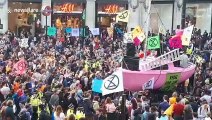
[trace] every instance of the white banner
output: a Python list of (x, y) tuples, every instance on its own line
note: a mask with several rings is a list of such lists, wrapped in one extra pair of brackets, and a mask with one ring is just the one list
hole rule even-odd
[(121, 67), (120, 69), (119, 69), (111, 75), (107, 77), (107, 78), (103, 80), (102, 89), (102, 95), (105, 95), (113, 93), (118, 92), (124, 91), (123, 80), (123, 75)]

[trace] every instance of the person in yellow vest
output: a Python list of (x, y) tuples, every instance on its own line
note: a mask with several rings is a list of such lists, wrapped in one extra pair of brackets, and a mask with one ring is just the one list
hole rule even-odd
[(187, 48), (186, 53), (187, 55), (191, 55), (193, 51), (192, 52), (192, 48)]
[(74, 113), (74, 110), (73, 109), (69, 109), (67, 112), (67, 116), (74, 116), (76, 120), (80, 120), (78, 119), (83, 118), (85, 117), (85, 114), (83, 112), (79, 111), (76, 112), (76, 116)]
[(96, 67), (100, 69), (101, 69), (101, 65), (100, 61), (97, 61), (96, 63)]
[(67, 112), (67, 116), (69, 116), (73, 115), (75, 117), (74, 111), (71, 107)]
[(38, 95), (32, 95), (30, 98), (30, 104), (32, 105), (33, 109), (33, 116), (31, 116), (37, 120), (38, 116), (38, 109), (39, 105), (43, 102), (38, 98)]
[(97, 67), (95, 61), (92, 65), (92, 68), (96, 68)]

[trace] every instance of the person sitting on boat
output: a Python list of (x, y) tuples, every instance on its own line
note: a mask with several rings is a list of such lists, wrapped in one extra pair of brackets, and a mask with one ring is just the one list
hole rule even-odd
[(187, 59), (189, 59), (187, 55), (182, 51), (180, 53), (180, 67), (181, 67), (185, 68), (189, 66), (189, 60)]

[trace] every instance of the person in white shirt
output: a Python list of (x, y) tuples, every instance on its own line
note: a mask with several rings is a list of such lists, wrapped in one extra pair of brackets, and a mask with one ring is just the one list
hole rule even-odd
[(61, 106), (59, 105), (56, 107), (56, 111), (54, 113), (54, 120), (65, 120), (65, 114), (64, 114)]
[(200, 98), (201, 101), (206, 100), (208, 104), (212, 102), (211, 95), (210, 96), (210, 91), (208, 89), (206, 92), (205, 90), (205, 94)]
[(181, 67), (185, 68), (189, 66), (189, 61), (187, 60), (189, 60), (187, 55), (181, 51), (180, 54), (181, 52), (180, 59), (180, 67)]
[(0, 90), (0, 91), (2, 94), (2, 96), (3, 94), (5, 99), (10, 92), (10, 89), (5, 82), (4, 84), (3, 82), (3, 86)]

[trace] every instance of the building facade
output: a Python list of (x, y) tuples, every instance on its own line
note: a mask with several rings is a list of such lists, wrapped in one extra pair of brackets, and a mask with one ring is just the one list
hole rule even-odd
[[(36, 29), (36, 24), (41, 23), (42, 27), (46, 26), (57, 26), (58, 21), (61, 21), (61, 26), (66, 27), (66, 26), (73, 27), (80, 27), (86, 25), (92, 28), (98, 27), (100, 28), (105, 27), (109, 27), (114, 24), (115, 20), (115, 16), (120, 12), (124, 10), (130, 10), (130, 18), (127, 24), (123, 23), (123, 26), (130, 30), (135, 27), (139, 25), (145, 29), (147, 26), (147, 16), (148, 4), (147, 0), (76, 0), (12, 0), (1, 0), (0, 3), (0, 32), (6, 32), (8, 29), (12, 31), (17, 31), (22, 28), (29, 29), (33, 32), (34, 31), (30, 29)], [(190, 24), (192, 24), (203, 31), (212, 31), (212, 0), (152, 0), (150, 13), (149, 30), (154, 32), (158, 32), (159, 27), (162, 26), (167, 30), (171, 31), (176, 29), (178, 26), (183, 28)], [(52, 9), (51, 15), (47, 17), (42, 15), (42, 11), (46, 6), (50, 6)]]

